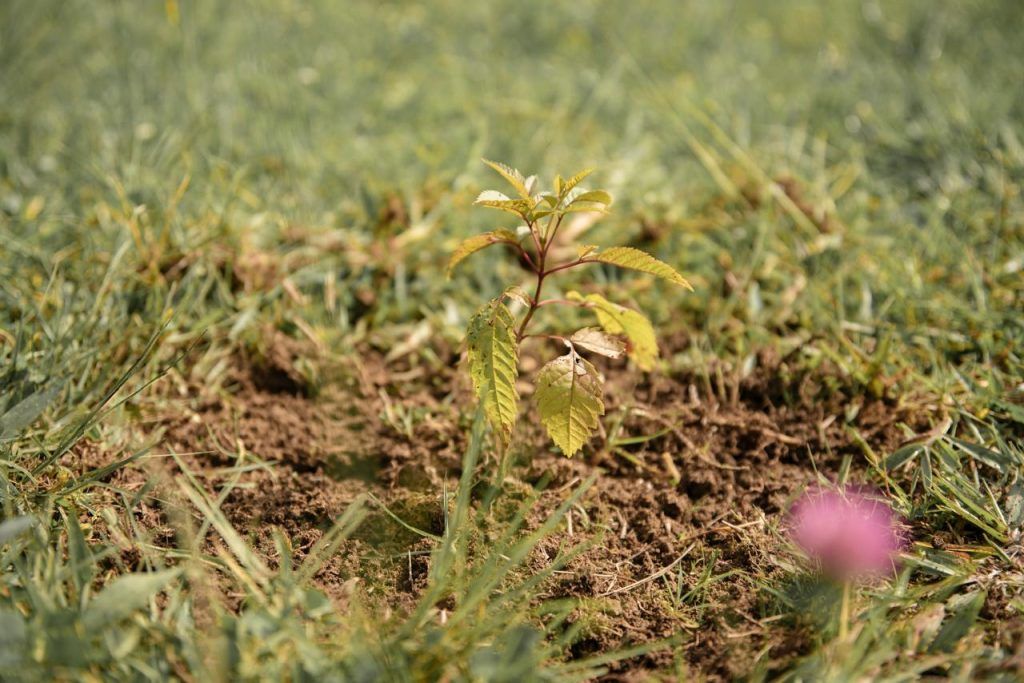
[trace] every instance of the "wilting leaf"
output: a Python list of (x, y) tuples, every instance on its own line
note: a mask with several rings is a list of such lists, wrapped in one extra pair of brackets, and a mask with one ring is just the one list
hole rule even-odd
[(532, 299), (519, 285), (513, 285), (506, 288), (503, 293), (503, 297), (507, 299), (514, 299), (528, 307), (532, 304)]
[(583, 297), (574, 291), (567, 294), (570, 299), (589, 302), (596, 315), (601, 326), (607, 332), (614, 335), (624, 335), (628, 341), (626, 353), (642, 370), (650, 371), (658, 355), (658, 350), (655, 332), (649, 320), (642, 314), (609, 301), (596, 293)]
[(636, 270), (655, 275), (691, 290), (693, 289), (689, 282), (673, 268), (667, 264), (640, 250), (629, 247), (620, 247), (606, 249), (588, 257), (589, 259), (622, 267)]
[(607, 357), (615, 359), (620, 358), (626, 350), (625, 342), (596, 328), (588, 328), (579, 329), (571, 336), (570, 341), (576, 346)]
[(538, 373), (536, 399), (541, 420), (551, 438), (564, 454), (570, 457), (576, 453), (590, 437), (598, 425), (599, 416), (604, 414), (602, 395), (603, 381), (594, 366), (573, 352), (548, 362)]
[(493, 300), (481, 308), (471, 319), (467, 328), (467, 341), (470, 372), (475, 390), (484, 407), (486, 416), (504, 444), (508, 443), (516, 420), (518, 397), (515, 386), (518, 373), (518, 350), (514, 328), (514, 317), (500, 300)]
[(514, 243), (518, 242), (517, 236), (509, 230), (496, 230), (471, 237), (461, 242), (451, 255), (447, 268), (446, 276), (450, 278), (454, 269), (459, 263), (472, 254), (496, 243)]
[[(527, 179), (517, 170), (499, 162), (482, 159), (484, 163), (497, 172), (513, 186), (522, 199), (530, 200), (531, 198), (529, 185), (532, 183)], [(531, 177), (535, 182), (535, 177)]]
[(152, 597), (166, 586), (180, 572), (177, 570), (165, 570), (149, 573), (134, 573), (120, 576), (107, 585), (88, 605), (83, 615), (82, 623), (87, 631), (107, 626), (128, 616), (135, 611), (144, 607)]

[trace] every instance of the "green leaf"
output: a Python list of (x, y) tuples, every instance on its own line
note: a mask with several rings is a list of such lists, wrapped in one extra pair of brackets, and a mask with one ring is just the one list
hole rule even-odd
[(595, 313), (602, 328), (607, 332), (614, 335), (624, 335), (628, 341), (626, 352), (639, 368), (646, 371), (653, 369), (654, 362), (658, 356), (658, 349), (656, 337), (652, 324), (643, 314), (611, 302), (596, 293), (583, 297), (574, 291), (567, 295), (569, 299), (588, 302)]
[(507, 181), (512, 185), (521, 198), (527, 200), (531, 199), (528, 185), (530, 184), (526, 178), (517, 170), (499, 162), (482, 159), (485, 164), (500, 174)]
[(608, 248), (589, 257), (590, 260), (606, 263), (655, 275), (693, 291), (692, 287), (687, 280), (669, 265), (638, 249), (620, 246)]
[(557, 188), (558, 193), (560, 198), (564, 198), (581, 182), (592, 173), (595, 169), (589, 168), (579, 172), (567, 180), (563, 181)]
[(87, 586), (93, 577), (93, 556), (88, 547), (82, 530), (76, 515), (70, 514), (67, 521), (67, 546), (70, 572), (73, 584), (79, 593)]
[(88, 605), (82, 617), (82, 624), (87, 631), (110, 626), (112, 622), (120, 621), (139, 609), (145, 607), (149, 600), (160, 591), (175, 577), (179, 574), (179, 570), (174, 569), (147, 573), (134, 573), (120, 576), (107, 585)]
[(502, 229), (481, 234), (469, 238), (460, 243), (452, 253), (446, 271), (446, 277), (450, 279), (454, 268), (462, 261), (474, 253), (497, 243), (519, 243), (516, 235), (510, 231)]
[(467, 341), (470, 372), (475, 391), (483, 404), (488, 419), (504, 444), (508, 444), (517, 417), (518, 396), (515, 385), (518, 374), (518, 349), (514, 327), (514, 318), (501, 300), (493, 300), (481, 308), (471, 319), (467, 328)]
[(474, 203), (478, 205), (496, 209), (516, 215), (525, 219), (530, 213), (533, 207), (532, 201), (523, 199), (512, 199), (500, 192), (489, 190), (481, 193), (477, 198)]
[(561, 210), (561, 214), (565, 215), (573, 213), (592, 213), (607, 214), (607, 209), (604, 205), (590, 204), (573, 204)]
[(16, 436), (25, 429), (30, 426), (57, 397), (63, 387), (59, 383), (40, 390), (24, 399), (0, 416), (0, 438), (4, 439)]
[(593, 190), (589, 191), (583, 192), (572, 199), (572, 203), (583, 202), (590, 202), (599, 203), (609, 207), (613, 203), (613, 199), (610, 193), (604, 190)]
[(944, 624), (929, 649), (930, 652), (952, 652), (959, 641), (966, 636), (976, 621), (985, 602), (986, 591), (981, 590), (954, 597), (950, 601), (953, 614)]
[(541, 420), (551, 438), (564, 454), (570, 457), (579, 451), (597, 427), (599, 418), (605, 412), (602, 397), (603, 381), (594, 366), (573, 351), (549, 362), (539, 370), (535, 397)]
[(625, 342), (596, 328), (587, 327), (579, 330), (572, 335), (570, 339), (574, 346), (614, 359), (620, 358), (624, 354), (626, 347)]
[(888, 471), (892, 471), (898, 468), (907, 462), (917, 457), (926, 447), (920, 443), (912, 443), (897, 450), (889, 456), (884, 462), (884, 468)]
[(24, 619), (20, 613), (11, 609), (0, 609), (0, 667), (4, 670), (11, 672), (17, 671), (16, 667), (20, 666), (25, 658), (28, 642), (28, 634)]
[(0, 546), (22, 534), (33, 526), (36, 521), (34, 517), (24, 516), (9, 518), (0, 523)]

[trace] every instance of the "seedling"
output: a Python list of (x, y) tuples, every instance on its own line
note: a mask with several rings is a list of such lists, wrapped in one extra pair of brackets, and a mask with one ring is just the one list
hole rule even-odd
[[(613, 199), (606, 190), (584, 190), (579, 184), (592, 173), (590, 169), (566, 179), (556, 176), (552, 192), (539, 190), (536, 176), (524, 177), (520, 172), (503, 164), (484, 160), (515, 189), (515, 198), (493, 190), (481, 192), (475, 204), (515, 215), (523, 224), (516, 230), (495, 230), (464, 240), (451, 255), (447, 275), (465, 258), (496, 243), (512, 248), (532, 272), (536, 281), (532, 295), (517, 286), (509, 286), (501, 295), (485, 304), (472, 316), (467, 327), (468, 362), (473, 385), (488, 420), (503, 446), (509, 445), (517, 418), (519, 397), (516, 387), (520, 343), (533, 336), (561, 341), (569, 351), (545, 364), (537, 373), (534, 396), (540, 418), (550, 438), (567, 457), (579, 451), (598, 426), (600, 416), (604, 414), (603, 377), (583, 354), (596, 354), (615, 359), (627, 355), (640, 369), (651, 370), (659, 352), (653, 326), (643, 314), (610, 301), (597, 293), (585, 295), (570, 291), (565, 298), (541, 299), (545, 282), (550, 276), (588, 264), (604, 263), (652, 274), (693, 291), (687, 280), (669, 265), (640, 250), (622, 246), (601, 249), (592, 245), (579, 245), (576, 257), (553, 264), (552, 247), (565, 218), (575, 212), (607, 213)], [(586, 327), (567, 335), (528, 332), (538, 309), (554, 305), (578, 306), (594, 313), (598, 327)], [(518, 320), (506, 304), (515, 299), (526, 308)]]

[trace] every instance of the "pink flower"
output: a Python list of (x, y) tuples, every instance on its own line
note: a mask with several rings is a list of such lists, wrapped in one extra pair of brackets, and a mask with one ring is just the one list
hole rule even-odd
[(788, 524), (790, 536), (805, 552), (819, 563), (824, 572), (840, 580), (891, 573), (895, 568), (896, 554), (906, 545), (899, 518), (883, 500), (864, 491), (848, 487), (840, 490), (819, 488), (811, 490), (792, 507)]

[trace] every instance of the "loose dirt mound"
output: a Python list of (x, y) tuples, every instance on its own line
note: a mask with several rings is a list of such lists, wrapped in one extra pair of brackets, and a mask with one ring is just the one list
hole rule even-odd
[[(706, 675), (729, 679), (748, 672), (764, 649), (768, 662), (800, 651), (800, 629), (794, 623), (774, 630), (765, 587), (787, 572), (787, 555), (779, 552), (778, 524), (788, 503), (802, 488), (822, 475), (833, 479), (845, 455), (856, 461), (866, 447), (883, 453), (905, 439), (911, 416), (883, 400), (854, 402), (830, 369), (795, 373), (776, 359), (763, 355), (753, 373), (739, 381), (708, 385), (701, 377), (649, 377), (637, 384), (624, 421), (626, 434), (661, 434), (634, 447), (629, 459), (607, 455), (599, 461), (605, 470), (578, 516), (603, 533), (603, 542), (569, 568), (562, 594), (593, 599), (591, 612), (580, 617), (597, 621), (592, 636), (578, 645), (584, 652), (606, 650), (684, 630), (692, 639), (686, 651), (689, 666)], [(585, 463), (547, 456), (533, 462), (531, 471), (555, 471), (554, 486), (588, 475), (592, 468)], [(661, 668), (670, 664), (666, 653), (628, 664)]]
[[(528, 484), (551, 478), (531, 521), (538, 525), (576, 483), (599, 471), (596, 483), (572, 512), (562, 535), (540, 544), (530, 562), (542, 567), (564, 540), (597, 542), (546, 586), (540, 598), (574, 597), (583, 601), (573, 617), (584, 629), (574, 651), (579, 656), (685, 632), (689, 640), (685, 653), (687, 666), (710, 677), (728, 679), (749, 671), (755, 661), (768, 662), (800, 652), (804, 642), (799, 625), (778, 623), (765, 587), (786, 572), (787, 553), (778, 553), (777, 525), (789, 500), (819, 474), (833, 477), (845, 455), (857, 462), (866, 448), (884, 453), (906, 438), (906, 422), (916, 431), (923, 426), (891, 402), (865, 399), (831, 369), (801, 370), (765, 354), (743, 380), (728, 372), (672, 376), (640, 375), (620, 369), (608, 389), (607, 440), (595, 439), (588, 459), (567, 459), (553, 452), (532, 419), (521, 422), (515, 476)], [(443, 532), (442, 479), (457, 480), (467, 427), (456, 408), (471, 401), (460, 375), (446, 366), (423, 372), (365, 353), (360, 364), (339, 373), (316, 398), (294, 368), (299, 350), (240, 360), (228, 392), (206, 396), (199, 386), (187, 412), (165, 417), (163, 449), (178, 453), (212, 493), (233, 482), (222, 508), (229, 520), (272, 564), (277, 561), (270, 529), (278, 526), (290, 537), (298, 559), (359, 494), (370, 490), (410, 526), (434, 533)], [(315, 579), (327, 593), (343, 603), (357, 576), (370, 600), (385, 609), (400, 610), (412, 604), (422, 586), (426, 556), (412, 564), (407, 551), (430, 545), (382, 513), (375, 513)], [(622, 664), (615, 675), (669, 667), (672, 655), (665, 651)], [(149, 504), (143, 521), (161, 542), (170, 543), (174, 534)], [(118, 473), (115, 484), (138, 490), (146, 480), (145, 473)], [(80, 469), (88, 459), (80, 453), (67, 464)]]

